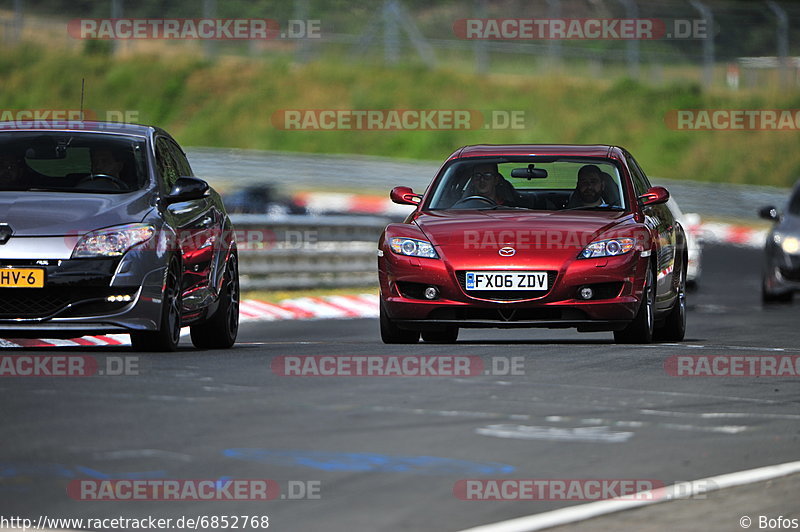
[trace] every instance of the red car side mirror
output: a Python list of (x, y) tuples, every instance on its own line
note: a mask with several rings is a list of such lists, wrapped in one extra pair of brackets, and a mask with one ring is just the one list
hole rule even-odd
[(666, 203), (670, 199), (670, 194), (666, 188), (659, 186), (653, 186), (644, 194), (639, 197), (639, 199), (642, 203), (643, 206), (653, 205)]
[(422, 196), (413, 192), (412, 188), (403, 186), (397, 186), (392, 189), (390, 193), (390, 198), (394, 203), (404, 205), (417, 205), (420, 203)]

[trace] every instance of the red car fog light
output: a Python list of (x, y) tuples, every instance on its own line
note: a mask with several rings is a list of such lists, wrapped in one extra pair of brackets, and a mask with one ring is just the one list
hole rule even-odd
[(587, 300), (591, 299), (594, 295), (594, 291), (591, 287), (585, 286), (586, 287), (582, 287), (579, 291), (579, 295), (582, 299)]
[(433, 286), (427, 286), (424, 291), (424, 295), (426, 299), (431, 300), (437, 299), (439, 295), (439, 289)]

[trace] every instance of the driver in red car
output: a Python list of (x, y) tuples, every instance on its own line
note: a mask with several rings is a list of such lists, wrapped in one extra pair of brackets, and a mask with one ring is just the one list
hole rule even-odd
[(505, 180), (499, 172), (496, 164), (490, 163), (478, 164), (473, 168), (472, 179), (467, 190), (466, 197), (473, 196), (482, 196), (489, 199), (498, 205), (515, 205), (516, 203), (513, 187), (509, 182)]

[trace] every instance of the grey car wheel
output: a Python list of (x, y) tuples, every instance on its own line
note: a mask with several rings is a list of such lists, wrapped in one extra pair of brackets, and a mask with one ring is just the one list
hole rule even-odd
[(227, 349), (234, 345), (238, 333), (239, 317), (240, 291), (238, 272), (238, 262), (237, 257), (234, 253), (229, 260), (227, 265), (218, 307), (212, 316), (204, 322), (191, 326), (191, 339), (194, 346), (203, 349)]
[(133, 349), (138, 351), (171, 352), (176, 350), (180, 340), (181, 326), (181, 309), (182, 305), (181, 294), (181, 282), (180, 267), (177, 260), (172, 260), (165, 274), (164, 289), (162, 299), (162, 307), (159, 331), (131, 332), (131, 341)]

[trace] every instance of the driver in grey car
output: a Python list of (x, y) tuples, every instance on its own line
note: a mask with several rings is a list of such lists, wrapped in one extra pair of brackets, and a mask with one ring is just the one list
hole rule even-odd
[(91, 160), (92, 174), (96, 175), (101, 174), (108, 175), (119, 179), (124, 163), (117, 159), (113, 151), (108, 148), (96, 148), (91, 151)]
[(2, 153), (0, 156), (0, 190), (25, 190), (27, 187), (24, 181), (26, 165), (22, 157), (13, 153)]

